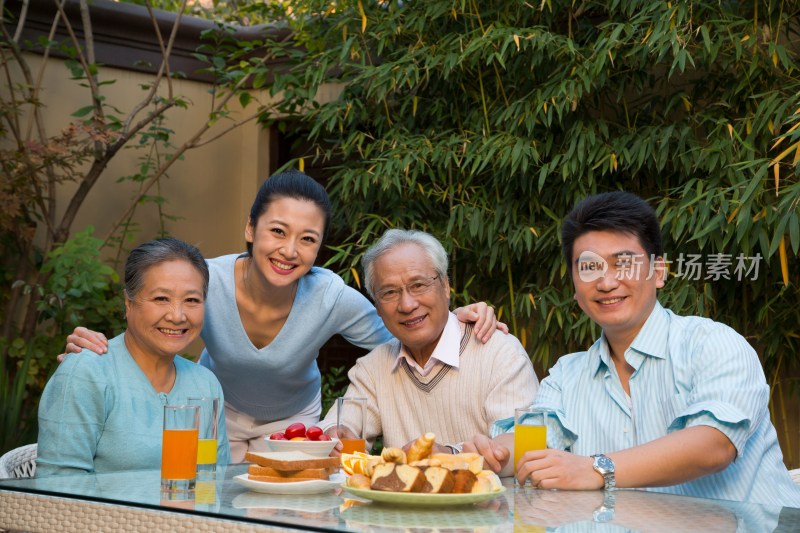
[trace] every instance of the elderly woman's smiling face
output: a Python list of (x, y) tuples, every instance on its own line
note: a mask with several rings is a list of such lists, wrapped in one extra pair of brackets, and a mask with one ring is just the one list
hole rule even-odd
[(204, 315), (203, 276), (195, 267), (185, 260), (169, 260), (150, 267), (144, 273), (142, 286), (136, 294), (126, 298), (126, 314), (127, 318), (126, 343), (131, 351), (147, 356), (172, 357), (183, 350), (198, 337), (202, 328)]

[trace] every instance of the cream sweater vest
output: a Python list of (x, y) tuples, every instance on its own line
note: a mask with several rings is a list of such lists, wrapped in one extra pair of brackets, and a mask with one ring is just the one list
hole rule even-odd
[[(482, 344), (472, 333), (472, 324), (458, 323), (462, 329), (459, 368), (439, 363), (423, 378), (404, 361), (392, 372), (392, 367), (399, 352), (400, 344), (396, 339), (379, 346), (358, 361), (348, 374), (350, 381), (346, 397), (367, 397), (366, 436), (370, 446), (377, 436), (383, 435), (384, 446), (401, 447), (427, 432), (435, 432), (437, 444), (459, 443), (470, 439), (476, 434), (488, 435), (494, 420), (513, 416), (515, 408), (531, 405), (539, 385), (531, 363), (525, 350), (514, 336), (496, 332), (487, 344)], [(360, 422), (355, 413), (346, 411), (343, 418), (348, 427), (359, 430)], [(336, 405), (327, 414), (321, 425), (324, 430), (336, 425)]]

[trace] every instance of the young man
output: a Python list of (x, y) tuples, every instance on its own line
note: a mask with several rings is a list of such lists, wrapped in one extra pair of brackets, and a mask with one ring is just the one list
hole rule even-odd
[[(658, 487), (659, 491), (710, 498), (800, 507), (800, 489), (790, 481), (768, 412), (769, 389), (756, 353), (743, 337), (725, 325), (704, 318), (677, 316), (657, 303), (656, 290), (664, 286), (665, 274), (659, 224), (654, 210), (639, 197), (622, 191), (592, 196), (578, 203), (565, 221), (562, 231), (563, 252), (571, 270), (576, 300), (583, 311), (602, 328), (602, 335), (587, 351), (562, 356), (541, 385), (534, 405), (552, 410), (554, 417), (548, 428), (548, 449), (525, 453), (515, 471), (520, 482), (530, 478), (535, 486), (547, 489), (584, 489)], [(512, 441), (502, 435), (495, 443), (479, 437), (465, 449), (477, 448), (485, 455)]]

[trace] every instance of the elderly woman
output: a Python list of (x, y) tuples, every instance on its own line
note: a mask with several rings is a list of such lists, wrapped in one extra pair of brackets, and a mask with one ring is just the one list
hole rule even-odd
[[(167, 238), (144, 243), (131, 252), (125, 267), (125, 302), (127, 330), (108, 342), (108, 354), (102, 357), (86, 350), (62, 363), (46, 386), (39, 407), (39, 424), (37, 476), (79, 472), (103, 472), (160, 467), (163, 405), (185, 403), (189, 397), (223, 397), (221, 386), (211, 371), (176, 355), (198, 337), (202, 328), (209, 276), (205, 260), (196, 248), (177, 239)], [(224, 412), (219, 413), (218, 464), (230, 463), (230, 451), (225, 427)]]

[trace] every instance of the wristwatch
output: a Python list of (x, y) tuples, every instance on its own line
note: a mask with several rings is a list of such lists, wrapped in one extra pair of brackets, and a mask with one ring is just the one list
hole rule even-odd
[(594, 460), (592, 465), (595, 471), (602, 475), (604, 480), (604, 490), (610, 490), (614, 489), (616, 484), (615, 475), (615, 467), (614, 463), (610, 458), (603, 454), (596, 454), (591, 456)]
[(607, 491), (604, 494), (604, 499), (602, 504), (598, 508), (593, 511), (593, 521), (599, 523), (606, 523), (612, 521), (615, 515), (615, 511), (614, 507), (615, 503), (615, 498), (613, 492)]

